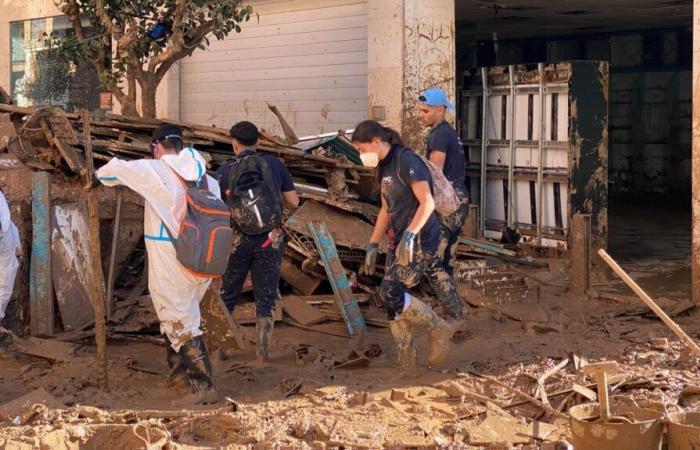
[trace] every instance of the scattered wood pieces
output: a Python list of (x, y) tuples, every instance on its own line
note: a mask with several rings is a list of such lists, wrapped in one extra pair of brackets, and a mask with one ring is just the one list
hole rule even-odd
[(533, 397), (517, 389), (491, 377), (473, 372), (471, 373), (477, 377), (476, 379), (495, 386), (500, 387), (524, 399), (559, 418), (567, 419), (568, 421), (569, 415), (564, 414), (548, 405)]

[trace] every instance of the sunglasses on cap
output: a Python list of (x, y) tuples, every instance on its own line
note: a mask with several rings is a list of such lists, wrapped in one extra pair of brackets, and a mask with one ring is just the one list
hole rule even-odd
[(153, 153), (154, 150), (156, 145), (165, 140), (169, 140), (176, 139), (180, 140), (182, 143), (182, 137), (178, 135), (170, 134), (172, 135), (167, 135), (160, 139), (153, 140), (150, 144), (150, 148)]

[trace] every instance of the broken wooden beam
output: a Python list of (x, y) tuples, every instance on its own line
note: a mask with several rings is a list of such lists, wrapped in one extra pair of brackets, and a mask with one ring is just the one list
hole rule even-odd
[(598, 251), (599, 255), (615, 272), (640, 298), (680, 339), (696, 356), (700, 356), (700, 348), (694, 340), (684, 332), (682, 328), (673, 321), (646, 293), (612, 258), (603, 248)]
[(366, 331), (366, 326), (362, 314), (350, 288), (350, 285), (344, 269), (340, 261), (333, 237), (328, 233), (328, 228), (324, 222), (315, 222), (311, 221), (308, 225), (322, 260), (328, 276), (329, 281), (337, 298), (339, 310), (344, 318), (349, 334), (353, 336), (362, 336)]
[(571, 270), (570, 275), (571, 279), (570, 292), (575, 295), (583, 296), (590, 290), (591, 286), (591, 216), (586, 214), (574, 214), (571, 229)]
[[(94, 275), (89, 291), (95, 318), (95, 329), (96, 357), (98, 372), (98, 387), (104, 390), (108, 389), (108, 380), (106, 350), (106, 333), (104, 275), (102, 265), (99, 215), (97, 195), (94, 189), (89, 189), (87, 193), (88, 225), (89, 229), (90, 253)], [(83, 123), (83, 136), (85, 149), (86, 169), (83, 173), (85, 177), (85, 186), (91, 185), (94, 174), (94, 164), (90, 128), (90, 113), (84, 109), (82, 113)]]

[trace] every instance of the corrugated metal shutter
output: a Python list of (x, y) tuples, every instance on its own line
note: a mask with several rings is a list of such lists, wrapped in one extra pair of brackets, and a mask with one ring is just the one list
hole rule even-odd
[(282, 135), (278, 122), (267, 107), (267, 102), (275, 104), (299, 136), (352, 127), (365, 118), (367, 113), (367, 1), (337, 0), (259, 0), (250, 3), (260, 16), (243, 25), (243, 31), (222, 41), (212, 40), (209, 51), (198, 51), (181, 62), (181, 117), (183, 121), (227, 127), (239, 120), (250, 120), (266, 130)]

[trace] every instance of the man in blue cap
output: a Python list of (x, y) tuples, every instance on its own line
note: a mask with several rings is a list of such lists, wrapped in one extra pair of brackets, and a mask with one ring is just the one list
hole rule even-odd
[(426, 141), (426, 157), (436, 166), (441, 169), (446, 177), (452, 184), (460, 200), (460, 206), (458, 210), (448, 217), (441, 219), (440, 241), (437, 254), (443, 255), (443, 260), (446, 271), (452, 276), (458, 241), (462, 226), (467, 216), (469, 208), (465, 174), (465, 154), (456, 131), (445, 119), (447, 110), (454, 110), (454, 105), (448, 101), (446, 94), (442, 89), (432, 87), (422, 92), (419, 97), (419, 119), (423, 125), (431, 129)]

